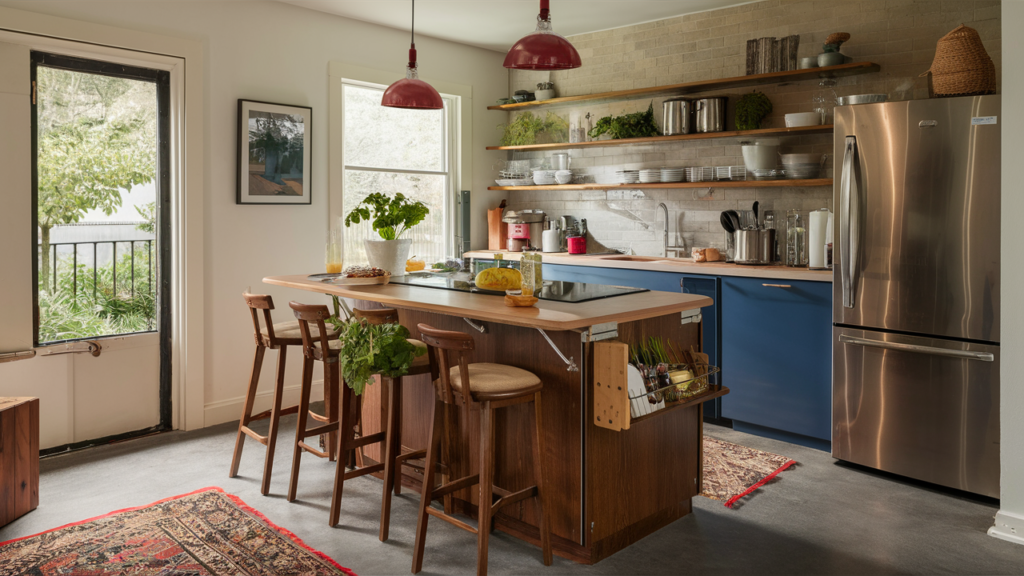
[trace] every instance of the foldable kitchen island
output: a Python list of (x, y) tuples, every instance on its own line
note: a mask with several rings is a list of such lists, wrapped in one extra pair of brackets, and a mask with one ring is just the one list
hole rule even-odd
[[(691, 498), (701, 492), (702, 438), (702, 402), (729, 392), (712, 386), (706, 393), (670, 404), (655, 412), (631, 419), (628, 403), (609, 405), (608, 398), (625, 398), (626, 345), (656, 336), (670, 340), (683, 350), (702, 349), (701, 308), (713, 304), (706, 296), (567, 282), (546, 283), (536, 307), (505, 307), (502, 294), (480, 292), (469, 283), (429, 274), (393, 278), (390, 284), (366, 286), (341, 285), (305, 276), (265, 277), (265, 283), (352, 299), (362, 308), (371, 302), (399, 310), (400, 320), (418, 339), (418, 323), (471, 334), (476, 344), (471, 361), (514, 365), (535, 373), (543, 382), (544, 475), (555, 553), (582, 563), (595, 563), (691, 512)], [(513, 492), (533, 483), (532, 408), (526, 404), (503, 410), (496, 423), (496, 485)], [(403, 379), (403, 451), (425, 448), (434, 391), (426, 375)], [(495, 528), (535, 544), (540, 543), (533, 498), (502, 508), (495, 518)], [(448, 450), (454, 478), (476, 470), (479, 451), (476, 412), (471, 423), (460, 423), (450, 437), (461, 438), (462, 446)], [(369, 386), (363, 398), (363, 433), (381, 430), (381, 386)], [(454, 496), (452, 509), (475, 517), (477, 493), (465, 489)], [(404, 484), (418, 490), (421, 477), (405, 472)], [(379, 454), (367, 446), (364, 460), (379, 458)]]

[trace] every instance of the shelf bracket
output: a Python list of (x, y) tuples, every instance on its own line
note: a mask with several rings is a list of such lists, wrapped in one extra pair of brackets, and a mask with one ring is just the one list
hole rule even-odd
[(609, 322), (607, 323), (597, 324), (586, 329), (581, 333), (581, 338), (582, 342), (593, 342), (605, 340), (614, 339), (618, 337), (617, 326), (617, 322)]
[(702, 319), (701, 309), (697, 308), (699, 309), (694, 309), (681, 312), (681, 324), (696, 323), (700, 323)]
[(464, 318), (465, 322), (474, 329), (481, 333), (486, 333), (486, 326), (484, 325), (475, 323), (474, 321), (468, 318)]
[(578, 372), (579, 368), (574, 361), (573, 357), (566, 357), (559, 349), (543, 329), (537, 328), (538, 331), (567, 366), (567, 371), (572, 372)]

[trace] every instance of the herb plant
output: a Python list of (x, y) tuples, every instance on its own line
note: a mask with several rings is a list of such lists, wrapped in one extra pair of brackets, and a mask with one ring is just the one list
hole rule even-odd
[(518, 115), (513, 121), (506, 125), (498, 125), (504, 130), (500, 145), (505, 146), (529, 145), (538, 143), (538, 137), (543, 136), (552, 142), (568, 142), (568, 124), (566, 120), (549, 111), (543, 120), (531, 112), (525, 112)]
[(372, 212), (372, 227), (383, 240), (396, 240), (408, 229), (424, 220), (429, 211), (426, 205), (419, 201), (408, 200), (403, 194), (398, 193), (392, 198), (380, 193), (372, 193), (362, 200), (345, 218), (345, 226), (349, 227), (353, 223), (357, 224), (364, 220), (371, 220)]
[(595, 139), (606, 133), (610, 134), (612, 139), (619, 139), (657, 136), (659, 131), (654, 121), (653, 100), (646, 112), (638, 112), (616, 116), (607, 116), (598, 120), (593, 129), (589, 132), (589, 136)]
[(751, 130), (760, 129), (762, 120), (773, 110), (771, 102), (765, 94), (753, 90), (752, 92), (744, 95), (738, 99), (736, 106), (736, 126), (738, 130)]
[(353, 318), (346, 310), (347, 320), (341, 320), (339, 312), (339, 299), (334, 295), (334, 314), (328, 321), (340, 330), (339, 339), (341, 343), (339, 358), (342, 379), (358, 395), (362, 395), (366, 385), (373, 383), (373, 375), (378, 374), (394, 378), (407, 374), (415, 357), (425, 354), (427, 349), (417, 347), (408, 341), (410, 334), (407, 328), (397, 323), (374, 325), (361, 318)]

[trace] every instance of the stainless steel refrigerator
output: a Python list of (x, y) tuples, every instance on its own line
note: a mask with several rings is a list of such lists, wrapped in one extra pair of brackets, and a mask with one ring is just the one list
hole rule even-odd
[(835, 112), (835, 208), (833, 326), (833, 456), (838, 459), (986, 496), (999, 496), (1000, 164), (1000, 96), (992, 95), (836, 107)]

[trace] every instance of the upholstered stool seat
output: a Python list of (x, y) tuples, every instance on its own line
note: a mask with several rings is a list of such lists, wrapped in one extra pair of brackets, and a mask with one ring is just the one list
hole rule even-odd
[[(471, 394), (474, 400), (489, 398), (493, 399), (511, 395), (516, 396), (536, 392), (542, 390), (542, 382), (537, 376), (530, 372), (510, 365), (487, 363), (470, 363), (468, 367)], [(453, 366), (450, 370), (450, 377), (452, 388), (463, 394), (462, 380), (459, 366)]]
[[(297, 344), (301, 342), (301, 333), (298, 321), (290, 321), (288, 322), (281, 322), (273, 324), (273, 329), (276, 340), (294, 340)], [(317, 340), (319, 337), (319, 331), (315, 324), (311, 324), (310, 327), (311, 336)], [(328, 335), (333, 336), (337, 334), (337, 329), (330, 325), (326, 325)], [(265, 337), (269, 337), (267, 328), (263, 327), (260, 333)]]

